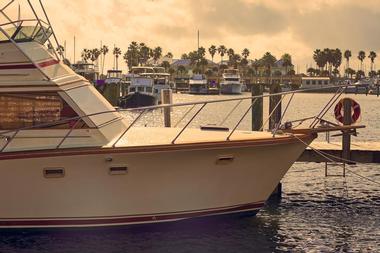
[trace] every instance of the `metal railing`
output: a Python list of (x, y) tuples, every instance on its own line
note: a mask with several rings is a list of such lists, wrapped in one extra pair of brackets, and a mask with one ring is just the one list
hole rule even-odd
[[(178, 124), (198, 105), (200, 106), (183, 127), (179, 128), (178, 134), (170, 141), (174, 145), (181, 136), (198, 115), (202, 112), (207, 105), (212, 104), (239, 101), (222, 121), (224, 123), (233, 113), (242, 102), (246, 100), (252, 101), (241, 117), (237, 121), (231, 131), (228, 131), (225, 141), (230, 141), (232, 136), (259, 98), (269, 98), (275, 96), (281, 96), (280, 100), (269, 114), (269, 116), (260, 129), (262, 131), (274, 112), (285, 98), (288, 94), (291, 96), (281, 117), (272, 131), (274, 137), (280, 128), (285, 115), (289, 108), (295, 94), (310, 91), (310, 89), (306, 90), (298, 90), (258, 96), (252, 96), (214, 100), (173, 104), (167, 104), (131, 109), (121, 109), (99, 112), (82, 116), (79, 116), (61, 120), (50, 123), (46, 123), (28, 127), (21, 128), (13, 130), (8, 130), (0, 132), (0, 136), (7, 142), (0, 148), (0, 152), (4, 152), (11, 142), (15, 140), (20, 132), (28, 130), (33, 130), (37, 129), (41, 130), (46, 129), (62, 130), (63, 129), (52, 128), (57, 126), (67, 124), (71, 125), (70, 129), (66, 129), (64, 136), (55, 138), (61, 138), (54, 149), (60, 149), (67, 140), (73, 137), (74, 130), (81, 130), (77, 127), (80, 122), (85, 122), (85, 119), (90, 120), (95, 117), (108, 114), (116, 114), (112, 120), (108, 119), (102, 123), (98, 123), (95, 129), (101, 129), (116, 123), (126, 118), (125, 113), (137, 113), (137, 115), (127, 127), (119, 135), (111, 146), (115, 148), (120, 141), (136, 124), (147, 112), (169, 107), (174, 108), (179, 107), (192, 106), (185, 114), (185, 116), (180, 119), (174, 127), (177, 128)], [(343, 92), (345, 86), (336, 86), (337, 90), (333, 95), (324, 108), (316, 115), (305, 119), (292, 121), (293, 122), (301, 122), (308, 120), (312, 120), (311, 128), (315, 128), (325, 115), (331, 108)]]

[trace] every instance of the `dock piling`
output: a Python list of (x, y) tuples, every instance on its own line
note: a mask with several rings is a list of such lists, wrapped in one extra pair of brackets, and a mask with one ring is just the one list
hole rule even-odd
[[(276, 96), (271, 96), (269, 99), (269, 114), (273, 113), (271, 114), (269, 121), (269, 129), (272, 130), (276, 128), (276, 125), (280, 123), (282, 112), (281, 103), (282, 95), (278, 95)], [(270, 94), (274, 94), (282, 92), (281, 91), (281, 86), (278, 84), (271, 84), (270, 89)], [(279, 103), (280, 103), (278, 106), (276, 105)]]
[[(352, 103), (351, 99), (347, 98), (346, 97), (343, 101), (343, 125), (351, 125), (352, 123)], [(342, 158), (348, 160), (350, 160), (351, 138), (351, 134), (346, 131), (344, 131), (342, 137)]]
[[(261, 97), (262, 98), (257, 98), (257, 100), (253, 106), (252, 109), (252, 131), (259, 131), (262, 129), (263, 121), (263, 98)], [(253, 84), (251, 87), (252, 96), (262, 96), (263, 94), (263, 86), (260, 84)], [(253, 104), (255, 99), (252, 99)]]
[[(170, 89), (163, 89), (162, 91), (161, 89), (162, 104), (172, 104), (172, 90)], [(171, 108), (169, 107), (165, 107), (164, 110), (164, 123), (165, 127), (171, 127)]]

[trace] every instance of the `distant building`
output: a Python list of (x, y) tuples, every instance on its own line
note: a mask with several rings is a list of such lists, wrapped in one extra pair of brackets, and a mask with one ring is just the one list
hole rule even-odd
[[(285, 67), (284, 65), (284, 61), (281, 59), (277, 61), (276, 61), (273, 67), (271, 67), (271, 74), (272, 76), (276, 76), (277, 74), (281, 73), (282, 76), (286, 76), (288, 72), (292, 70), (294, 71), (294, 65)], [(265, 76), (267, 68), (264, 66), (262, 66), (258, 68), (258, 74), (261, 76)]]

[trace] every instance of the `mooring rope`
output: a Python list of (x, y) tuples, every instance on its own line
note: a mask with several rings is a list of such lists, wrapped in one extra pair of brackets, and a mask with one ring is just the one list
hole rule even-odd
[[(342, 161), (345, 161), (349, 163), (354, 163), (365, 164), (363, 163), (362, 163), (346, 159), (329, 154), (326, 153), (317, 149), (316, 149), (309, 144), (308, 144), (294, 134), (289, 134), (294, 137), (302, 143), (304, 144), (318, 154), (331, 162), (337, 162), (329, 157), (333, 157), (336, 158)], [(371, 182), (375, 184), (380, 185), (380, 182), (378, 182), (374, 180), (355, 172), (347, 168), (345, 168), (347, 171), (361, 178)]]

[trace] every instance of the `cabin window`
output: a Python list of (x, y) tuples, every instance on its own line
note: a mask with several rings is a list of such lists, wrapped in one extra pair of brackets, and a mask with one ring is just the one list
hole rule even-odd
[(307, 85), (310, 85), (310, 81), (308, 79), (306, 82)]
[(152, 91), (152, 87), (146, 87), (146, 92), (151, 93)]
[(314, 79), (312, 82), (312, 85), (316, 85), (316, 81)]
[(134, 87), (130, 87), (129, 90), (129, 92), (135, 92), (136, 88)]
[(77, 122), (77, 120), (68, 120), (78, 116), (76, 112), (56, 93), (11, 93), (1, 94), (0, 92), (0, 130), (9, 130), (39, 126), (42, 128), (52, 128), (65, 129), (74, 127), (77, 128), (89, 128), (83, 121)]
[(325, 85), (328, 85), (328, 81), (326, 79), (324, 82)]
[(322, 85), (322, 80), (319, 80), (318, 83), (320, 85)]
[(144, 92), (144, 87), (138, 87), (138, 91), (140, 92)]

